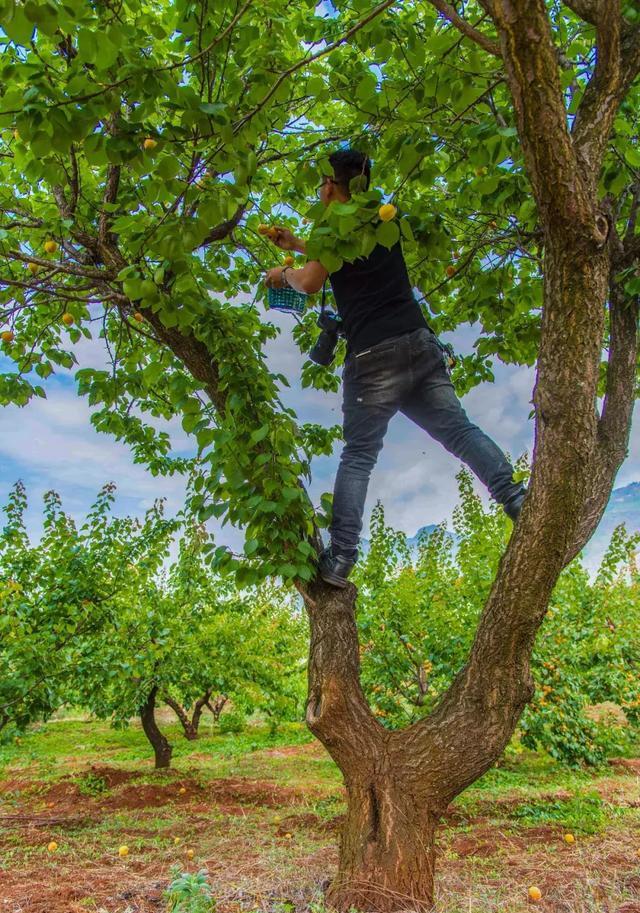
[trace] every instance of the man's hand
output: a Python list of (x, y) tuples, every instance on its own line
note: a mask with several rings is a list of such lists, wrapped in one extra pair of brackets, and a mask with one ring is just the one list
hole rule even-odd
[(288, 229), (274, 226), (271, 238), (274, 244), (283, 250), (296, 251), (302, 251), (304, 248), (304, 243), (299, 239)]
[(282, 280), (282, 271), (283, 267), (275, 267), (268, 270), (265, 275), (265, 283), (267, 287), (280, 288), (284, 287), (284, 284)]

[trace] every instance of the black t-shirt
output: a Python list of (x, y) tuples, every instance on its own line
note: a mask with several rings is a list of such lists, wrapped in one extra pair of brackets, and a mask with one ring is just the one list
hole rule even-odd
[(387, 339), (405, 334), (428, 325), (412, 290), (400, 243), (388, 249), (378, 244), (368, 257), (359, 259), (352, 263), (345, 262), (341, 268), (329, 276), (339, 314), (342, 320), (348, 351), (358, 353)]

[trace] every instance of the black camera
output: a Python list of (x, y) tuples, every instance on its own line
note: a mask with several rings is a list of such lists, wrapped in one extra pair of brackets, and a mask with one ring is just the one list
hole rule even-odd
[(318, 339), (309, 354), (309, 358), (315, 363), (319, 365), (326, 366), (330, 365), (334, 358), (336, 349), (340, 335), (342, 335), (342, 321), (335, 314), (330, 311), (322, 310), (317, 320), (317, 324), (322, 331)]

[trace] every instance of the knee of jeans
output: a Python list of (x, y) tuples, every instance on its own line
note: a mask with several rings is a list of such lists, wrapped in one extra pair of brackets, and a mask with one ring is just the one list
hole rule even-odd
[(344, 466), (365, 471), (370, 471), (376, 464), (382, 445), (368, 446), (360, 444), (347, 444), (343, 450), (341, 457), (341, 462)]

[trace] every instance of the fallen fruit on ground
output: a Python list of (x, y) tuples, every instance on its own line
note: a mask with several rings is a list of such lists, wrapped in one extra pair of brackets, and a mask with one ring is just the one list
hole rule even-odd
[(157, 141), (152, 138), (146, 138), (143, 145), (145, 150), (151, 150), (155, 149), (157, 145)]
[(128, 846), (124, 845), (123, 845), (119, 847), (118, 854), (120, 857), (124, 857), (128, 855), (129, 854), (129, 850)]
[(573, 834), (569, 833), (565, 834), (564, 839), (567, 844), (572, 844), (575, 842), (575, 838)]
[(174, 837), (173, 841), (174, 845), (178, 845), (180, 842), (180, 838), (178, 837)]
[(67, 312), (62, 315), (62, 321), (66, 326), (70, 326), (74, 324), (74, 319), (73, 315)]
[(47, 845), (47, 850), (50, 852), (54, 852), (58, 849), (58, 845), (56, 841), (52, 841)]
[(44, 249), (46, 253), (51, 254), (56, 252), (58, 248), (58, 243), (52, 240), (47, 240), (44, 245)]
[(397, 208), (392, 204), (388, 203), (382, 205), (379, 209), (378, 214), (380, 219), (384, 222), (390, 221), (394, 219), (397, 213)]
[(179, 790), (179, 794), (181, 794), (181, 795), (186, 793), (186, 789), (185, 787), (181, 787)]
[(539, 888), (535, 886), (531, 886), (528, 891), (528, 895), (530, 900), (534, 902), (538, 902), (541, 898), (542, 894)]
[(192, 859), (194, 856), (194, 850), (190, 849), (188, 849), (186, 854), (189, 859)]
[(8, 343), (13, 341), (15, 337), (13, 331), (3, 331), (0, 335), (1, 340)]

